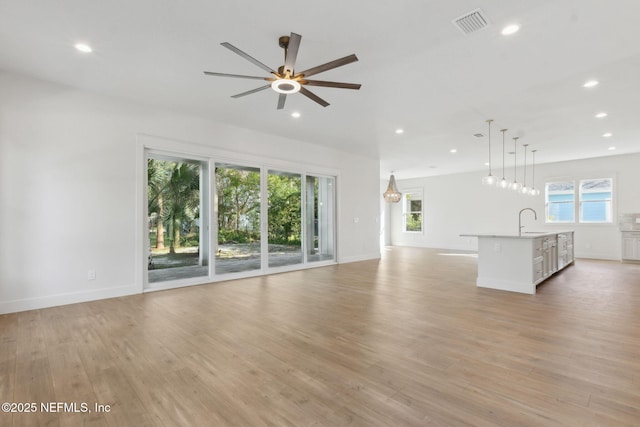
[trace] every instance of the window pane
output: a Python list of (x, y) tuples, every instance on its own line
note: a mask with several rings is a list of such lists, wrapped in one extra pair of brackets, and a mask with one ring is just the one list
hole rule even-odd
[(548, 222), (574, 222), (574, 218), (575, 206), (573, 202), (568, 203), (548, 203), (548, 211), (547, 218)]
[(552, 223), (559, 222), (575, 222), (575, 185), (573, 181), (566, 181), (564, 182), (555, 182), (547, 183), (545, 187), (546, 191), (546, 222)]
[(208, 211), (204, 209), (208, 204), (202, 200), (207, 198), (206, 184), (207, 180), (207, 163), (163, 156), (155, 158), (151, 157), (147, 162), (147, 184), (149, 236), (148, 243), (148, 282), (153, 283), (197, 277), (208, 276), (208, 240), (203, 230), (207, 230)]
[(328, 260), (334, 259), (334, 239), (334, 221), (335, 211), (334, 207), (335, 193), (335, 179), (332, 177), (326, 177), (306, 176), (306, 247), (307, 261), (312, 262)]
[(418, 213), (413, 213), (411, 214), (407, 214), (406, 217), (406, 231), (410, 231), (417, 232), (422, 231), (422, 214)]
[(260, 199), (260, 169), (226, 164), (216, 164), (216, 173), (217, 214), (218, 222), (218, 238), (215, 262), (215, 274), (220, 274), (256, 270), (261, 268)]
[(596, 179), (584, 180), (580, 182), (580, 222), (612, 222), (612, 179), (607, 178), (605, 179)]
[(422, 191), (416, 191), (412, 192), (410, 191), (403, 195), (404, 200), (403, 207), (403, 228), (405, 232), (422, 232), (422, 222), (423, 214), (422, 210), (423, 206), (422, 201)]
[(273, 267), (302, 263), (302, 252), (301, 183), (301, 175), (277, 171), (268, 171), (268, 241), (269, 249), (268, 266)]

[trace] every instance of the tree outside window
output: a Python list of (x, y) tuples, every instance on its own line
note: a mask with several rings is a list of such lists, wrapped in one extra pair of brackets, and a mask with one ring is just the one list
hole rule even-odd
[(403, 194), (403, 232), (422, 232), (423, 228), (422, 193), (421, 191), (408, 191)]

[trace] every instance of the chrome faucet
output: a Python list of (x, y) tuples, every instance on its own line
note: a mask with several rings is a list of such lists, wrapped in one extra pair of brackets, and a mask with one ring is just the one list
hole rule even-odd
[(534, 219), (537, 220), (537, 214), (535, 210), (531, 208), (525, 208), (519, 211), (519, 231), (518, 235), (521, 236), (523, 226), (521, 224), (521, 218), (523, 211), (529, 210), (533, 212), (534, 214)]

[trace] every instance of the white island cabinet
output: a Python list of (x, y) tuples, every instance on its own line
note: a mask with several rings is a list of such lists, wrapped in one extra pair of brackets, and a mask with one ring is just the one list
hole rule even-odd
[(622, 231), (622, 259), (626, 261), (628, 260), (633, 261), (640, 261), (640, 231)]
[(478, 237), (478, 267), (477, 286), (530, 294), (535, 294), (537, 285), (549, 277), (574, 262), (573, 247), (573, 231), (568, 231), (550, 233), (544, 232), (532, 232), (524, 233), (520, 236), (514, 235), (482, 234), (464, 235)]

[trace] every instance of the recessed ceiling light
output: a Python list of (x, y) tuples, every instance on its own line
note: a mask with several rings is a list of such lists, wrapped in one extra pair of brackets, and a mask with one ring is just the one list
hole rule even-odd
[(512, 24), (503, 28), (501, 32), (502, 35), (511, 35), (519, 31), (520, 27), (520, 25), (516, 24)]
[(92, 48), (88, 45), (84, 43), (78, 43), (73, 46), (79, 51), (85, 53), (90, 53), (92, 52)]
[(302, 115), (298, 112), (292, 112), (291, 115), (294, 118), (298, 118)]
[(404, 130), (400, 128), (399, 128), (395, 130), (395, 133), (398, 134), (403, 134), (404, 132)]
[(489, 162), (485, 162), (484, 165), (484, 166), (488, 166), (491, 164)]
[(596, 80), (589, 80), (583, 84), (583, 87), (587, 88), (591, 88), (596, 86), (600, 83)]
[(457, 153), (457, 149), (452, 149), (451, 148), (450, 153)]
[(612, 151), (617, 149), (616, 148), (615, 146), (611, 146), (607, 148), (609, 149), (608, 150)]
[(601, 136), (607, 138), (608, 138), (612, 136), (612, 133), (610, 132), (606, 132), (608, 133), (605, 133)]
[(596, 118), (603, 118), (608, 116), (609, 115), (605, 112), (600, 112), (595, 115)]

